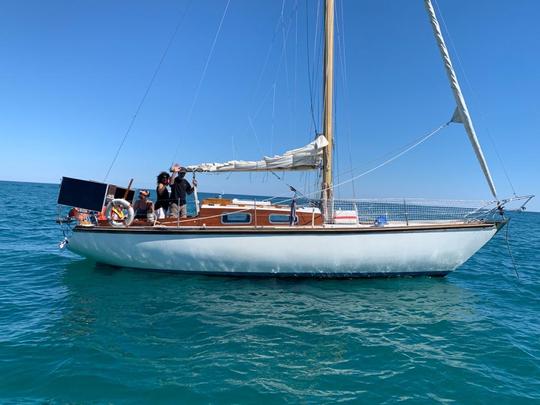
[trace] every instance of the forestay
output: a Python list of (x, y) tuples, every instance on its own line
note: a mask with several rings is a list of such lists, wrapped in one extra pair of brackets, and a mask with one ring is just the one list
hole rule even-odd
[(451, 121), (464, 124), (467, 133), (476, 155), (478, 161), (481, 167), (494, 199), (498, 199), (495, 185), (478, 139), (463, 95), (444, 40), (431, 0), (424, 0), (425, 7), (428, 14), (438, 47), (442, 57), (445, 68), (454, 96), (457, 106)]
[(324, 135), (319, 135), (315, 140), (303, 147), (287, 151), (281, 155), (276, 155), (272, 157), (265, 157), (261, 160), (257, 161), (250, 161), (234, 160), (222, 163), (204, 163), (197, 165), (191, 165), (186, 167), (187, 172), (224, 172), (247, 171), (269, 171), (310, 170), (319, 168), (322, 163), (322, 157), (324, 148), (329, 144)]

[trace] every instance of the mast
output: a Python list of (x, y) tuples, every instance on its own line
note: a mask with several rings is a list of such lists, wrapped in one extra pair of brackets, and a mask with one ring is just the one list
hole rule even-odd
[(333, 146), (333, 87), (334, 81), (333, 77), (334, 47), (334, 0), (325, 0), (325, 30), (324, 53), (323, 88), (324, 88), (323, 103), (323, 132), (328, 142), (328, 144), (324, 150), (323, 155), (322, 182), (322, 196), (325, 218), (327, 221), (332, 217), (329, 207), (333, 199), (333, 182), (332, 178)]
[(478, 161), (481, 167), (494, 199), (498, 200), (495, 186), (482, 150), (480, 145), (463, 95), (446, 46), (431, 0), (424, 0), (425, 7), (430, 18), (431, 25), (441, 54), (446, 71), (454, 96), (457, 105), (456, 110), (452, 118), (452, 122), (463, 123), (476, 155)]

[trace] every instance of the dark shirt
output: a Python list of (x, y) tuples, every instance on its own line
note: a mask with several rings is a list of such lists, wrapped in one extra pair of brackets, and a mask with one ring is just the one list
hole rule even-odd
[(186, 204), (186, 194), (192, 194), (194, 189), (186, 179), (177, 177), (174, 182), (174, 183), (171, 187), (171, 197), (172, 203), (178, 204), (178, 201), (180, 206)]
[(170, 202), (170, 197), (169, 192), (166, 186), (163, 186), (160, 192), (159, 187), (156, 188), (157, 199), (155, 205), (155, 209), (163, 208), (165, 211), (168, 209)]
[(135, 211), (135, 218), (138, 219), (146, 219), (149, 211), (152, 212), (152, 202), (149, 200), (146, 201), (138, 200), (134, 203), (133, 207)]

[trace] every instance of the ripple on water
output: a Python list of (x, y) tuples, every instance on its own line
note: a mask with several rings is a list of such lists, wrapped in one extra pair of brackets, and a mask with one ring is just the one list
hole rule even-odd
[[(520, 271), (520, 281), (515, 279), (502, 232), (452, 276), (442, 279), (344, 280), (285, 280), (179, 276), (99, 267), (70, 253), (56, 250), (61, 234), (52, 224), (56, 210), (47, 208), (53, 205), (57, 186), (40, 186), (30, 193), (42, 206), (33, 212), (15, 212), (24, 224), (16, 226), (0, 217), (0, 378), (0, 399), (24, 403), (54, 399), (66, 402), (170, 402), (181, 397), (184, 402), (324, 402), (353, 401), (393, 403), (397, 400), (432, 401), (508, 402), (540, 399), (540, 331), (537, 318), (540, 308), (538, 265), (540, 258), (540, 214), (523, 214), (513, 218), (509, 238)], [(0, 183), (10, 196), (19, 190), (11, 184)]]

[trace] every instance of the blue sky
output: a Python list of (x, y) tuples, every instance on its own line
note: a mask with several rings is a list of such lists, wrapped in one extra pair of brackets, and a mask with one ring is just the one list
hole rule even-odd
[[(153, 187), (156, 174), (176, 161), (182, 164), (239, 159), (251, 160), (303, 145), (315, 137), (310, 110), (310, 72), (316, 122), (320, 128), (320, 18), (318, 0), (231, 0), (203, 81), (201, 76), (228, 0), (128, 1), (49, 1), (3, 2), (0, 18), (0, 180), (58, 182), (62, 175), (102, 181), (181, 15), (186, 13), (108, 180), (123, 185), (133, 176), (136, 186)], [(383, 161), (391, 153), (447, 121), (454, 110), (454, 103), (422, 1), (337, 0), (336, 113), (337, 170), (340, 182)], [(513, 194), (494, 144), (517, 193), (540, 193), (540, 114), (540, 25), (540, 3), (535, 0), (508, 2), (500, 0), (438, 0), (454, 48), (450, 47), (470, 110), (501, 197)], [(462, 126), (453, 125), (395, 162), (337, 191), (339, 197), (418, 197), (468, 199), (487, 199), (491, 196)], [(237, 174), (229, 175), (199, 175), (201, 191), (274, 195), (289, 195), (285, 183), (266, 174)], [(314, 191), (315, 174), (285, 174), (285, 181), (305, 191)], [(540, 211), (540, 201), (534, 201), (529, 208)]]

